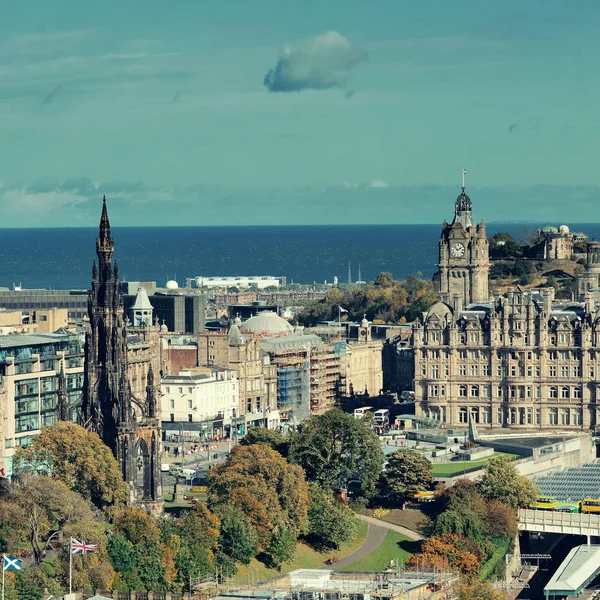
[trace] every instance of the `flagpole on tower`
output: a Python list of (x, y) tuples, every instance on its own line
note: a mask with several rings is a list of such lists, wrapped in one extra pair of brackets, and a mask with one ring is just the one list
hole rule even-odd
[(464, 192), (465, 188), (465, 174), (467, 173), (466, 169), (463, 168), (462, 171), (462, 189)]

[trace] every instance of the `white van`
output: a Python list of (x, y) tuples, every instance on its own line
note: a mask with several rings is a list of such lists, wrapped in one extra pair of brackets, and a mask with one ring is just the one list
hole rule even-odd
[(373, 407), (369, 406), (364, 407), (358, 408), (354, 410), (354, 417), (357, 418), (362, 418), (365, 416), (367, 412), (373, 412)]
[(182, 469), (181, 475), (186, 479), (184, 480), (192, 480), (196, 477), (197, 473), (197, 471), (193, 469)]

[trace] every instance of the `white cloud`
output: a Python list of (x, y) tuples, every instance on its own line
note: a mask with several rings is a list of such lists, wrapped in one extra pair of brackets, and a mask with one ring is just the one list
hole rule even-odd
[(348, 71), (359, 63), (367, 59), (367, 54), (359, 47), (354, 45), (344, 36), (334, 31), (329, 31), (315, 37), (305, 40), (293, 45), (284, 45), (280, 51), (280, 55), (276, 66), (268, 71), (264, 79), (264, 85), (272, 92), (291, 92), (309, 89), (325, 89), (335, 87), (345, 87)]

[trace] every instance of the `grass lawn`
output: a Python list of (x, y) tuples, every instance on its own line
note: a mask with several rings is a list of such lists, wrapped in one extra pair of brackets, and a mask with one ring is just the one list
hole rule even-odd
[(433, 463), (433, 477), (454, 476), (466, 471), (472, 471), (482, 467), (492, 458), (502, 456), (510, 458), (511, 460), (520, 457), (516, 454), (497, 452), (490, 457), (476, 461), (455, 461), (448, 463)]
[(298, 542), (296, 553), (292, 562), (284, 564), (279, 572), (277, 569), (267, 567), (262, 563), (254, 558), (249, 565), (237, 565), (238, 571), (233, 579), (239, 581), (240, 583), (249, 581), (260, 582), (268, 580), (297, 569), (304, 568), (319, 568), (324, 566), (324, 561), (333, 556), (341, 558), (350, 554), (360, 547), (366, 538), (368, 526), (366, 522), (357, 519), (358, 526), (357, 535), (353, 541), (343, 545), (336, 551), (318, 552), (303, 542)]
[(409, 558), (412, 554), (418, 550), (419, 543), (409, 539), (405, 536), (397, 532), (389, 530), (382, 544), (377, 549), (367, 556), (348, 566), (341, 569), (341, 571), (360, 571), (375, 572), (384, 570), (392, 560), (397, 561), (401, 564)]
[(423, 533), (421, 529), (421, 522), (426, 520), (429, 513), (425, 512), (432, 506), (428, 503), (423, 506), (423, 509), (415, 508), (406, 508), (405, 510), (397, 509), (392, 509), (380, 519), (392, 524), (402, 526), (416, 532)]

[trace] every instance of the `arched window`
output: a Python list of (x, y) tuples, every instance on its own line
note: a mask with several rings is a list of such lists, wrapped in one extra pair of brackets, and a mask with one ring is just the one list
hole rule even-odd
[(561, 389), (561, 398), (566, 399), (568, 399), (570, 396), (570, 388), (567, 386), (562, 386)]
[(459, 396), (462, 397), (467, 397), (467, 386), (465, 385), (460, 385), (459, 388)]
[(549, 388), (549, 392), (548, 394), (549, 398), (557, 398), (558, 396), (558, 391), (556, 387), (551, 387)]
[(574, 387), (573, 390), (573, 398), (579, 399), (582, 397), (581, 388), (579, 387)]
[(472, 385), (471, 388), (470, 393), (471, 397), (479, 397), (479, 386), (475, 385)]
[(462, 423), (467, 423), (468, 421), (468, 415), (467, 408), (462, 406), (459, 410), (459, 422)]

